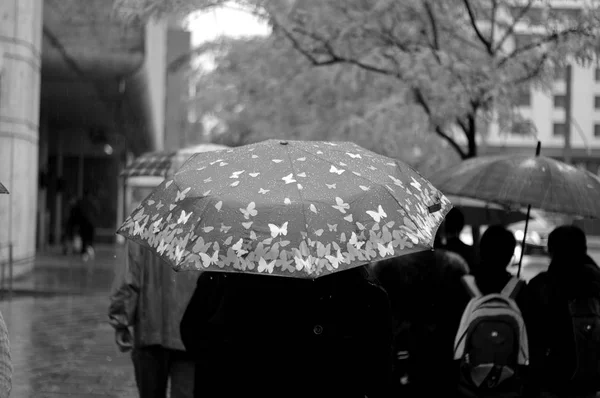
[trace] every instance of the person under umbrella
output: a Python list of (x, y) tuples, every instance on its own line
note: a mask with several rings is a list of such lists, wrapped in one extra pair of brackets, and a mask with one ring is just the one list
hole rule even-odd
[(187, 349), (197, 353), (198, 366), (197, 377), (203, 377), (203, 384), (196, 386), (196, 396), (222, 396), (241, 391), (246, 395), (357, 397), (386, 395), (390, 365), (391, 333), (389, 305), (385, 292), (368, 281), (358, 268), (369, 262), (431, 249), (436, 231), (451, 206), (449, 201), (426, 180), (405, 164), (366, 150), (352, 143), (268, 140), (257, 144), (194, 156), (173, 176), (158, 187), (125, 221), (118, 233), (148, 247), (177, 270), (203, 270), (196, 293), (182, 322), (182, 337)]

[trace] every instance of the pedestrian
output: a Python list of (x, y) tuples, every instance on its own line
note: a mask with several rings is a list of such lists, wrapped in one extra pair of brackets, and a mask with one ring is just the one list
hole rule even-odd
[(444, 222), (444, 241), (440, 248), (460, 255), (465, 261), (469, 267), (472, 272), (475, 266), (475, 253), (474, 248), (470, 245), (466, 244), (461, 240), (460, 236), (465, 226), (465, 222), (464, 215), (461, 210), (455, 207), (450, 210), (446, 216)]
[(391, 371), (391, 319), (387, 295), (383, 289), (369, 280), (366, 268), (360, 267), (313, 280), (235, 273), (204, 272), (199, 278), (196, 290), (181, 323), (181, 332), (184, 344), (196, 360), (196, 398), (223, 398), (249, 396), (299, 398), (311, 397), (316, 398), (375, 398), (388, 396)]
[(177, 273), (165, 264), (149, 250), (129, 241), (127, 268), (118, 287), (111, 297), (109, 312), (110, 323), (115, 328), (116, 342), (122, 352), (131, 351), (137, 386), (141, 398), (167, 398), (167, 385), (170, 381), (170, 398), (189, 398), (193, 397), (194, 373), (194, 362), (186, 351), (180, 336), (179, 326), (185, 310), (194, 290), (198, 273), (193, 271)]
[(3, 317), (0, 312), (0, 398), (9, 398), (12, 387), (12, 376), (13, 370), (11, 358), (8, 330)]
[(405, 397), (448, 396), (456, 384), (456, 372), (453, 356), (454, 340), (463, 310), (470, 299), (462, 283), (462, 277), (469, 273), (468, 266), (461, 256), (453, 252), (437, 249), (407, 255), (377, 262), (371, 265), (373, 272), (389, 295), (395, 326), (394, 334), (395, 374), (393, 380), (397, 395)]
[(539, 274), (531, 280), (525, 290), (526, 295), (523, 310), (531, 344), (531, 390), (539, 397), (595, 397), (600, 388), (600, 271), (597, 265), (587, 253), (587, 245), (585, 233), (578, 227), (571, 225), (559, 226), (550, 233), (548, 240), (548, 250), (551, 260), (548, 270)]
[(76, 205), (77, 210), (79, 213), (79, 230), (82, 242), (81, 249), (81, 254), (84, 261), (94, 258), (95, 254), (94, 247), (96, 216), (96, 206), (89, 191), (85, 190), (83, 196)]
[(479, 261), (473, 273), (477, 286), (483, 295), (494, 293), (500, 293), (512, 276), (507, 269), (513, 258), (516, 245), (516, 240), (512, 232), (501, 225), (492, 225), (487, 228), (481, 238), (479, 246)]

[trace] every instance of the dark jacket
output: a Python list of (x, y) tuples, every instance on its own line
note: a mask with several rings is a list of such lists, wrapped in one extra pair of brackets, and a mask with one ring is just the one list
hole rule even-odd
[(446, 396), (456, 384), (455, 366), (453, 359), (454, 340), (462, 314), (470, 298), (461, 281), (462, 277), (470, 272), (465, 261), (457, 254), (443, 250), (436, 250), (417, 253), (375, 263), (372, 267), (375, 274), (389, 295), (395, 322), (395, 351), (407, 350), (410, 356), (408, 362), (408, 373), (415, 396)]
[(547, 271), (540, 274), (531, 280), (525, 290), (524, 302), (521, 306), (529, 335), (532, 378), (533, 389), (558, 392), (565, 388), (571, 393), (575, 393), (576, 386), (565, 385), (561, 374), (550, 374), (546, 366), (546, 353), (558, 340), (560, 347), (558, 354), (559, 363), (564, 364), (564, 369), (575, 368), (575, 350), (573, 339), (571, 322), (568, 310), (568, 300), (580, 297), (600, 296), (600, 270), (593, 260), (588, 256), (580, 258), (573, 257), (569, 259), (552, 261)]
[(445, 250), (455, 253), (459, 255), (464, 259), (468, 266), (471, 271), (473, 271), (476, 265), (476, 259), (475, 252), (473, 246), (468, 245), (464, 243), (457, 237), (448, 238), (445, 244), (439, 248)]
[(195, 271), (188, 271), (176, 272), (148, 249), (144, 248), (134, 242), (129, 242), (127, 267), (124, 277), (110, 298), (109, 317), (111, 325), (116, 328), (121, 327), (134, 327), (134, 342), (136, 347), (158, 345), (168, 349), (185, 350), (180, 335), (180, 323), (188, 303), (193, 293), (199, 273)]
[(205, 272), (200, 276), (196, 290), (181, 323), (181, 335), (186, 348), (196, 359), (196, 396), (205, 398), (246, 396), (285, 397), (362, 398), (366, 395), (370, 398), (386, 396), (391, 370), (391, 320), (387, 296), (384, 290), (349, 271), (311, 281), (272, 276)]

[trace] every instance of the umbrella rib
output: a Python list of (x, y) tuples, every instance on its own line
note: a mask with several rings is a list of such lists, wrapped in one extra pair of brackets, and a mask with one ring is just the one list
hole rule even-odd
[[(305, 225), (308, 225), (308, 220), (304, 206), (304, 198), (300, 190), (296, 184), (296, 189), (300, 198), (302, 215), (303, 215), (305, 221)], [(296, 174), (296, 170), (294, 167), (292, 159), (290, 153), (290, 151), (286, 149), (286, 153), (289, 161), (292, 172), (292, 173)], [(311, 251), (310, 255), (312, 256), (312, 251), (313, 251), (310, 246), (308, 246), (310, 253)]]

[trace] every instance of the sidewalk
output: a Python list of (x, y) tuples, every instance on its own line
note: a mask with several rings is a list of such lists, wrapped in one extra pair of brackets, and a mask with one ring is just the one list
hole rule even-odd
[(14, 371), (12, 398), (51, 398), (55, 397), (100, 398), (132, 398), (137, 397), (130, 355), (119, 353), (114, 342), (114, 332), (107, 322), (108, 298), (115, 272), (123, 263), (124, 254), (122, 248), (115, 246), (104, 246), (97, 249), (95, 260), (85, 263), (78, 257), (63, 256), (58, 250), (37, 255), (33, 273), (13, 283), (15, 291), (12, 300), (0, 301), (0, 308), (9, 330)]

